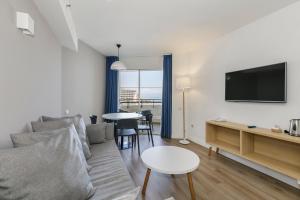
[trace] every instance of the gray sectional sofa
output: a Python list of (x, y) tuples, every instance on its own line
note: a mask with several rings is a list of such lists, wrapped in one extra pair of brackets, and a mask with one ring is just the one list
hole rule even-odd
[[(9, 164), (4, 165), (0, 165), (0, 199), (18, 199), (22, 200), (49, 199), (57, 199), (61, 200), (70, 199), (83, 200), (87, 199), (98, 200), (132, 200), (139, 199), (138, 195), (140, 190), (134, 183), (124, 163), (113, 136), (113, 124), (101, 124), (85, 126), (82, 117), (78, 115), (72, 117), (58, 118), (47, 118), (48, 122), (41, 120), (41, 122), (32, 122), (33, 133), (23, 133), (11, 134), (12, 141), (15, 148), (0, 151), (0, 158)], [(50, 173), (54, 168), (58, 170)], [(29, 166), (35, 163), (34, 167)], [(47, 181), (43, 181), (43, 176)], [(21, 163), (25, 164), (23, 168)], [(61, 158), (63, 162), (59, 161)], [(15, 167), (16, 164), (20, 165)]]

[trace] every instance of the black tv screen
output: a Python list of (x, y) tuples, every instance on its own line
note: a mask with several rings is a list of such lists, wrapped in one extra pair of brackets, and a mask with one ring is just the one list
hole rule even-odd
[(225, 101), (242, 101), (265, 102), (286, 102), (286, 94), (287, 70), (286, 63), (280, 63), (261, 67), (237, 71), (226, 73), (225, 77), (226, 81), (225, 96)]

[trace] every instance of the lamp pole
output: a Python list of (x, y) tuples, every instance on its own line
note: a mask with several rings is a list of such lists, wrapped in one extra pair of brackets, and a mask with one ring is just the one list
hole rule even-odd
[(186, 145), (190, 143), (186, 138), (186, 131), (185, 120), (186, 122), (185, 117), (185, 90), (183, 87), (183, 93), (182, 97), (183, 95), (183, 101), (182, 99), (183, 105), (183, 133), (184, 137), (183, 140), (180, 140), (179, 143), (184, 144)]

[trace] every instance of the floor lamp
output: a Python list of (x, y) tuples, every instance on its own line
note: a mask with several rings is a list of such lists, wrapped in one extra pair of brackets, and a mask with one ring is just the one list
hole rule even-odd
[(183, 77), (178, 77), (176, 80), (176, 88), (181, 91), (182, 91), (182, 97), (183, 97), (182, 101), (183, 119), (183, 131), (184, 137), (183, 135), (183, 140), (180, 140), (179, 143), (184, 144), (186, 144), (184, 145), (191, 143), (187, 140), (186, 135), (185, 117), (185, 94), (186, 90), (191, 88), (191, 81), (189, 77), (185, 76)]

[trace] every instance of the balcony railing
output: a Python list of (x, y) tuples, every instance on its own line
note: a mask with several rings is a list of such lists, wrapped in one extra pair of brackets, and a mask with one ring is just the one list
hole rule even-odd
[(151, 111), (153, 115), (153, 122), (157, 124), (158, 123), (159, 124), (161, 120), (161, 119), (162, 99), (132, 99), (124, 98), (119, 100), (119, 108), (125, 111), (130, 112), (140, 112), (143, 110), (151, 110)]
[(142, 107), (146, 105), (150, 105), (154, 108), (157, 105), (161, 105), (162, 103), (162, 99), (120, 99), (120, 102), (119, 102), (121, 106), (124, 106), (124, 103), (128, 109), (130, 106), (134, 106), (139, 105), (141, 109), (142, 108), (144, 108)]

